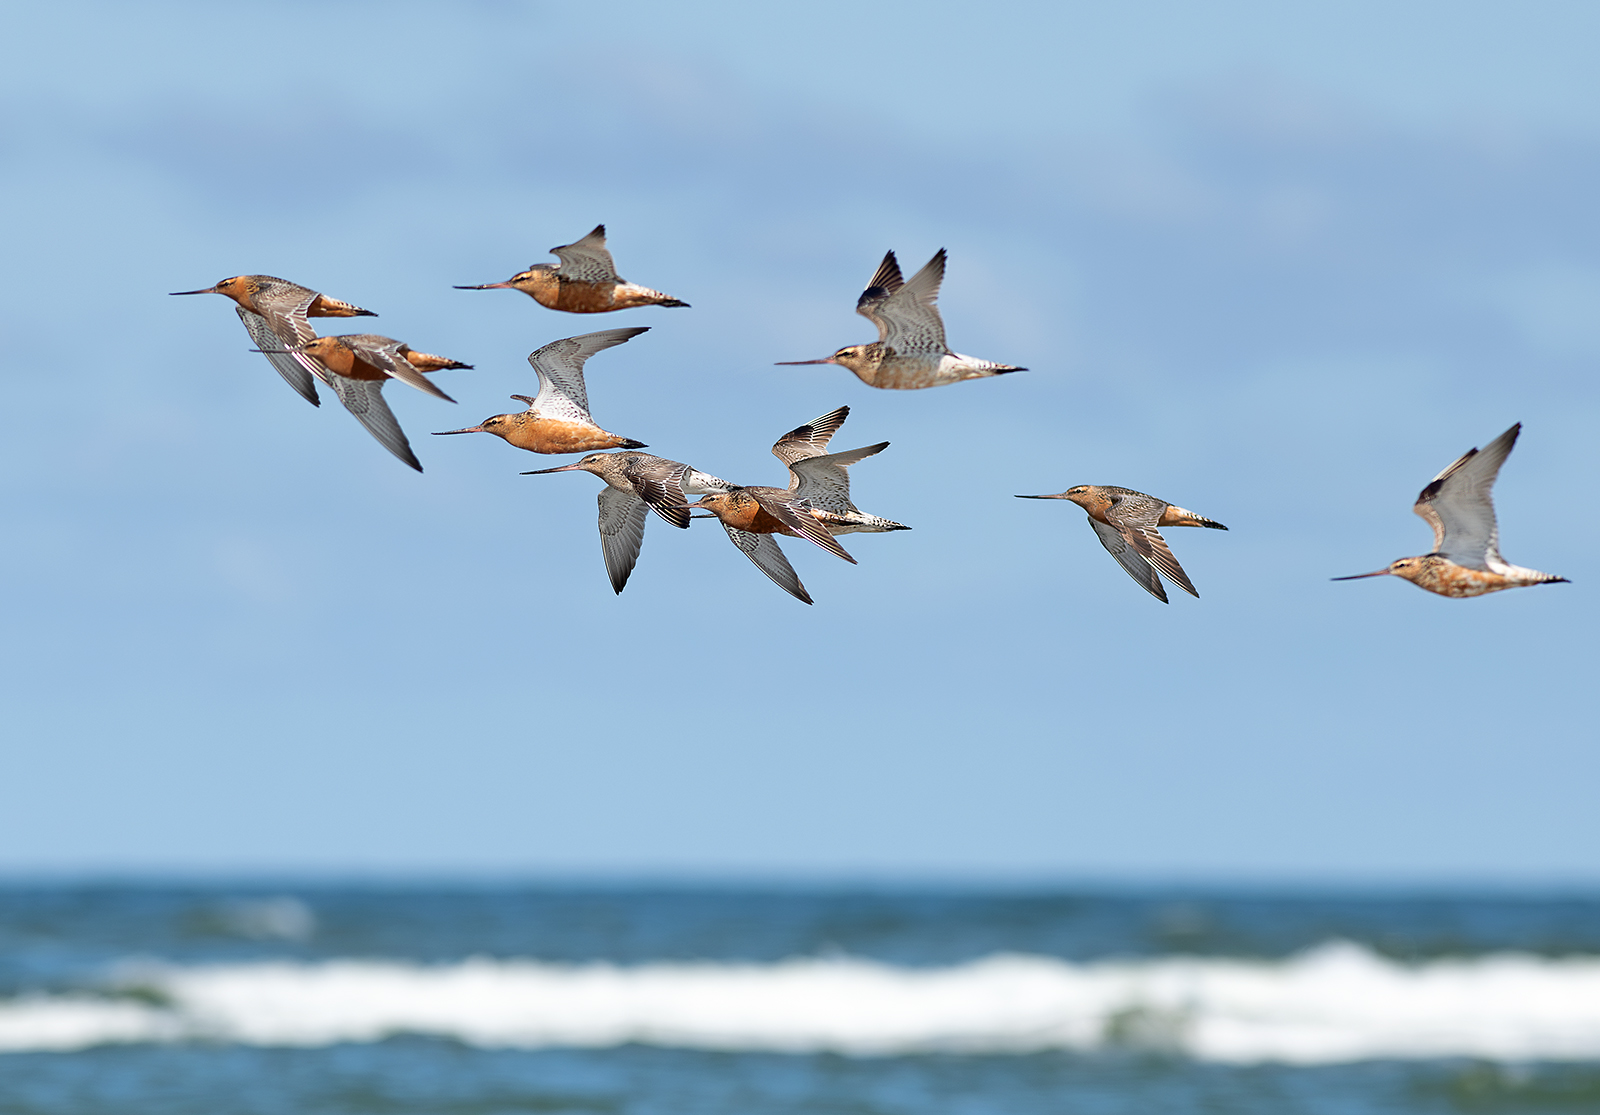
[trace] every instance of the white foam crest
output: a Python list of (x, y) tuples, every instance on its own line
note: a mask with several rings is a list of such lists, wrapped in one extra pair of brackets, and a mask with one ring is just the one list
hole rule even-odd
[(1333, 943), (1279, 961), (1175, 957), (1077, 963), (1036, 956), (999, 955), (951, 967), (918, 970), (851, 958), (797, 959), (768, 964), (658, 962), (629, 966), (479, 959), (436, 965), (351, 960), (189, 966), (147, 965), (122, 973), (119, 985), (138, 998), (30, 997), (0, 1003), (0, 1050), (83, 1048), (104, 1043), (198, 1040), (290, 1047), (373, 1041), (401, 1033), (441, 1036), (484, 1047), (607, 1047), (632, 1042), (703, 1050), (904, 1054), (938, 1051), (1017, 1053), (1048, 1049), (1090, 1050), (1117, 1044), (1153, 1046), (1214, 1062), (1319, 1064), (1378, 1058), (1600, 1059), (1600, 958), (1553, 958), (1511, 953), (1403, 965), (1351, 944)]

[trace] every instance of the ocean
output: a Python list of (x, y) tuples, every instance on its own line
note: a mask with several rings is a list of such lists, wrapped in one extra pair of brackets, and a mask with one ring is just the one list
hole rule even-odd
[(834, 1113), (854, 1115), (1092, 1113), (1102, 1115), (1600, 1112), (1600, 896), (1265, 892), (1207, 890), (665, 887), (553, 885), (115, 884), (0, 884), (0, 1112), (4, 1115), (355, 1115)]

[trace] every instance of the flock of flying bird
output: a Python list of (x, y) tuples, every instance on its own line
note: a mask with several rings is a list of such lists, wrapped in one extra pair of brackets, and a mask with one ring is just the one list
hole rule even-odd
[[(599, 496), (599, 527), (605, 565), (614, 591), (621, 593), (636, 563), (649, 511), (686, 530), (694, 517), (716, 517), (736, 546), (772, 581), (807, 605), (813, 602), (774, 536), (801, 537), (853, 564), (836, 535), (910, 529), (902, 524), (860, 511), (850, 499), (848, 467), (887, 448), (887, 441), (837, 454), (826, 450), (850, 410), (842, 406), (782, 435), (771, 450), (790, 470), (787, 488), (736, 485), (673, 460), (638, 451), (645, 444), (602, 429), (591, 416), (583, 378), (587, 359), (647, 331), (645, 326), (592, 332), (547, 343), (527, 358), (538, 376), (538, 394), (511, 396), (527, 408), (442, 434), (490, 433), (521, 449), (542, 454), (586, 453), (575, 463), (523, 474), (588, 471), (606, 483)], [(377, 334), (317, 336), (308, 318), (374, 316), (372, 312), (277, 277), (242, 274), (185, 294), (217, 293), (230, 297), (256, 348), (311, 405), (319, 405), (319, 381), (395, 456), (420, 472), (422, 468), (380, 391), (391, 378), (453, 403), (424, 373), (472, 367)], [(1433, 552), (1397, 560), (1382, 569), (1336, 581), (1393, 574), (1446, 597), (1464, 597), (1567, 579), (1506, 563), (1500, 555), (1491, 488), (1520, 431), (1519, 422), (1480, 451), (1472, 448), (1423, 488), (1413, 510), (1434, 528)], [(949, 350), (936, 301), (947, 259), (943, 249), (907, 281), (890, 250), (858, 299), (856, 310), (878, 327), (878, 341), (841, 348), (829, 357), (783, 364), (841, 364), (869, 386), (907, 391), (1026, 370)], [(1161, 534), (1160, 527), (1187, 526), (1226, 530), (1222, 524), (1145, 494), (1116, 486), (1078, 485), (1058, 494), (1017, 497), (1067, 500), (1082, 506), (1097, 537), (1132, 579), (1165, 603), (1162, 575), (1196, 598), (1198, 594)], [(575, 243), (550, 249), (560, 262), (535, 264), (508, 280), (456, 289), (516, 289), (549, 309), (586, 315), (649, 306), (685, 307), (689, 304), (618, 276), (600, 225)]]

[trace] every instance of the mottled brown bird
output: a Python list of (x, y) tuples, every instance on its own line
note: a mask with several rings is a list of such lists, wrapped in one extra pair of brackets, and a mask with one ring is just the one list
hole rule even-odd
[(546, 308), (575, 313), (600, 313), (645, 306), (688, 307), (687, 303), (655, 290), (623, 280), (617, 273), (611, 256), (605, 245), (605, 227), (602, 223), (576, 243), (549, 249), (560, 260), (560, 264), (536, 263), (504, 282), (455, 287), (459, 289), (514, 289), (524, 292)]
[(1511, 588), (1553, 583), (1569, 583), (1565, 578), (1506, 563), (1498, 549), (1498, 528), (1492, 501), (1492, 489), (1500, 469), (1519, 436), (1520, 423), (1516, 423), (1481, 451), (1475, 447), (1445, 468), (1421, 492), (1412, 510), (1434, 529), (1433, 553), (1398, 559), (1385, 568), (1371, 573), (1331, 579), (1346, 580), (1395, 574), (1432, 593), (1453, 598), (1473, 597)]
[(1198, 593), (1168, 547), (1158, 528), (1162, 526), (1185, 526), (1227, 530), (1224, 525), (1140, 492), (1115, 486), (1079, 485), (1057, 494), (1020, 496), (1016, 498), (1069, 500), (1084, 508), (1100, 541), (1131, 577), (1164, 604), (1168, 599), (1157, 571), (1165, 575), (1185, 591), (1198, 598)]

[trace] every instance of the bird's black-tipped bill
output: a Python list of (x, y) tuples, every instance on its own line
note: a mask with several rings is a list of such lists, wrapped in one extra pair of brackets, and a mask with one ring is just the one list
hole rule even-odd
[(1041, 495), (1017, 495), (1013, 498), (1048, 499), (1060, 499), (1065, 497), (1060, 494), (1043, 494)]
[(775, 362), (775, 366), (788, 366), (807, 365), (828, 364), (837, 363), (832, 357), (798, 361)]
[(216, 292), (216, 287), (204, 288), (196, 290), (177, 292), (168, 292), (172, 296), (193, 295)]
[(570, 465), (561, 466), (540, 470), (535, 470), (523, 472), (520, 475), (538, 475), (562, 472), (568, 471), (581, 470), (579, 464), (568, 464)]
[(433, 432), (433, 436), (439, 436), (470, 433), (475, 432), (485, 432), (482, 425), (477, 426), (447, 431), (437, 431)]
[(452, 289), (475, 290), (499, 289), (512, 287), (510, 282), (497, 282), (497, 283), (470, 285), (455, 285)]
[(1337, 581), (1342, 581), (1356, 579), (1361, 579), (1390, 574), (1391, 570), (1383, 569), (1367, 573), (1340, 577), (1330, 578), (1330, 580)]

